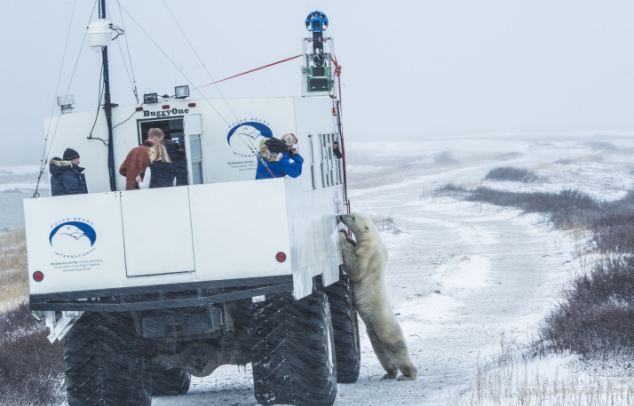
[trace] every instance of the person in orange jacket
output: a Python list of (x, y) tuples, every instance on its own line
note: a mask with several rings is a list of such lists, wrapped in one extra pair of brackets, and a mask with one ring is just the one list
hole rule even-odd
[(153, 145), (160, 144), (164, 141), (165, 135), (161, 129), (157, 128), (150, 128), (148, 132), (148, 138), (144, 143), (132, 149), (128, 154), (126, 158), (120, 167), (119, 173), (126, 178), (126, 190), (133, 190), (138, 189), (137, 176), (142, 175), (147, 167), (150, 165), (149, 150)]

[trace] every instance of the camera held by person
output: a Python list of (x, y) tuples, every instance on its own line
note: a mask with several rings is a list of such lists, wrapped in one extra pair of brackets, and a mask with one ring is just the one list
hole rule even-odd
[(303, 160), (302, 156), (298, 153), (296, 146), (298, 141), (296, 136), (291, 133), (287, 133), (279, 139), (273, 137), (261, 141), (258, 157), (258, 165), (256, 173), (256, 179), (261, 179), (274, 178), (288, 176), (295, 178), (301, 175)]

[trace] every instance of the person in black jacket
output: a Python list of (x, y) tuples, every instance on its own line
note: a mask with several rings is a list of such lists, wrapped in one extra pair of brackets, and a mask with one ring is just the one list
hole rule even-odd
[(78, 152), (68, 147), (64, 152), (62, 159), (55, 157), (51, 159), (49, 166), (51, 177), (51, 196), (78, 194), (83, 194), (88, 193), (84, 172), (84, 168), (80, 167), (80, 156)]
[(176, 182), (176, 175), (170, 158), (164, 145), (159, 143), (152, 146), (149, 151), (150, 165), (145, 170), (143, 177), (137, 176), (136, 180), (140, 189), (170, 187), (175, 186)]
[(176, 186), (188, 185), (188, 175), (186, 154), (183, 141), (177, 142), (173, 141), (170, 137), (166, 137), (163, 142), (169, 157), (172, 163), (172, 167), (174, 170), (176, 178)]

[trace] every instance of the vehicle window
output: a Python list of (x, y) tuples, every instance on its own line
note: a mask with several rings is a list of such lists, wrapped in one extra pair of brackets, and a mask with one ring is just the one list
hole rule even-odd
[(313, 136), (314, 135), (310, 134), (308, 136), (310, 148), (310, 164), (311, 174), (312, 190), (316, 189), (315, 176), (315, 158), (314, 153)]
[(330, 133), (326, 134), (318, 134), (320, 149), (320, 156), (321, 160), (320, 165), (322, 185), (323, 188), (329, 187), (341, 184), (343, 183), (341, 161), (335, 154), (333, 149), (335, 141), (338, 141), (339, 137), (338, 134)]
[(190, 135), (189, 138), (190, 155), (191, 153), (190, 159), (192, 171), (192, 184), (202, 184), (204, 179), (203, 180), (202, 154), (201, 135)]

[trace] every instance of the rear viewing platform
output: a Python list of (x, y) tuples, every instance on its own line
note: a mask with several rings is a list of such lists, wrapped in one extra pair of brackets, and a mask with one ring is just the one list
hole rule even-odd
[[(325, 284), (338, 280), (337, 215), (347, 212), (344, 182), (344, 162), (335, 149), (342, 144), (330, 97), (318, 96), (309, 98), (242, 99), (231, 103), (237, 109), (249, 110), (268, 119), (249, 118), (226, 129), (210, 105), (175, 99), (169, 102), (175, 105), (198, 105), (183, 115), (148, 120), (146, 110), (137, 112), (119, 127), (121, 131), (135, 136), (120, 139), (115, 150), (115, 167), (120, 166), (130, 149), (147, 140), (149, 128), (162, 128), (170, 142), (182, 146), (185, 180), (181, 186), (151, 189), (110, 192), (106, 146), (77, 136), (75, 129), (86, 116), (82, 113), (62, 115), (56, 118), (59, 134), (52, 144), (53, 151), (71, 143), (81, 152), (89, 193), (24, 200), (33, 308), (39, 310), (69, 310), (142, 308), (151, 304), (130, 304), (131, 297), (150, 288), (168, 292), (188, 288), (204, 289), (263, 286), (270, 291), (282, 286), (299, 298), (311, 293), (313, 276), (325, 274)], [(298, 153), (303, 156), (303, 168), (300, 177), (255, 180), (260, 143), (282, 133), (296, 133)], [(118, 301), (97, 302), (89, 292), (98, 292), (97, 297), (118, 297)], [(197, 293), (189, 301), (209, 302), (203, 293)], [(125, 189), (125, 177), (117, 176), (117, 188)], [(286, 280), (292, 280), (293, 289), (287, 289)]]

